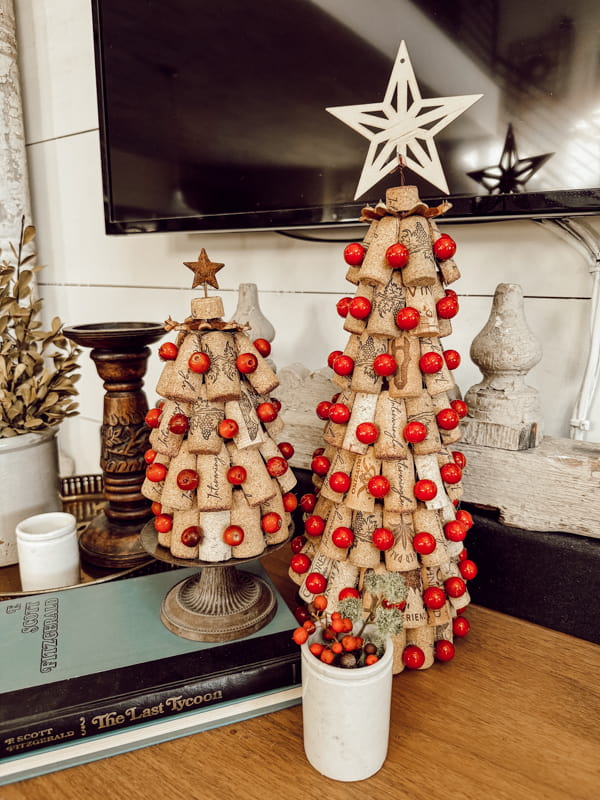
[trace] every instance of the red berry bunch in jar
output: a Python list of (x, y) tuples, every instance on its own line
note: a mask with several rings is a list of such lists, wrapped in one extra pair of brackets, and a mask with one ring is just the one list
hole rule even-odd
[(370, 226), (363, 242), (350, 242), (341, 255), (352, 290), (337, 299), (335, 311), (347, 336), (346, 343), (331, 350), (327, 362), (335, 389), (315, 405), (315, 415), (322, 423), (322, 442), (310, 460), (313, 490), (300, 499), (305, 528), (297, 537), (288, 572), (308, 610), (318, 595), (327, 599), (327, 614), (341, 612), (340, 590), (353, 590), (362, 603), (370, 601), (363, 576), (370, 571), (383, 576), (398, 575), (406, 582), (406, 598), (395, 611), (402, 619), (404, 634), (394, 637), (394, 647), (402, 650), (394, 660), (395, 669), (422, 669), (454, 657), (455, 640), (468, 631), (464, 613), (470, 601), (468, 583), (476, 576), (477, 566), (468, 558), (464, 543), (472, 521), (460, 506), (467, 460), (459, 448), (462, 421), (469, 411), (454, 380), (462, 359), (449, 339), (460, 316), (460, 301), (452, 285), (461, 276), (455, 260), (457, 245), (451, 236), (438, 228), (437, 219), (446, 207), (427, 208), (420, 200), (415, 186), (401, 186), (388, 190), (385, 203), (363, 209), (362, 217)]

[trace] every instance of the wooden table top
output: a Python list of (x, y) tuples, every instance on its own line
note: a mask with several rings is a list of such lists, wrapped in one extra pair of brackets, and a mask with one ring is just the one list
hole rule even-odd
[[(137, 800), (260, 800), (320, 798), (338, 800), (360, 797), (401, 800), (459, 799), (464, 800), (597, 800), (600, 796), (600, 694), (599, 690), (600, 648), (594, 644), (480, 607), (472, 607), (467, 614), (472, 626), (469, 636), (458, 642), (456, 659), (421, 672), (404, 672), (394, 677), (391, 734), (387, 761), (379, 773), (360, 783), (348, 784), (323, 777), (306, 762), (302, 741), (302, 712), (300, 706), (0, 788), (0, 800), (94, 800), (98, 798)], [(275, 553), (263, 562), (289, 602), (295, 589), (285, 574), (287, 554)]]

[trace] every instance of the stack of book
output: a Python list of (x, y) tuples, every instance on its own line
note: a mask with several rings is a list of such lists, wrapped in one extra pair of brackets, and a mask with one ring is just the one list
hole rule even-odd
[[(268, 625), (246, 638), (226, 643), (199, 643), (180, 638), (167, 630), (160, 621), (160, 607), (164, 596), (173, 585), (198, 570), (178, 569), (141, 577), (8, 600), (0, 603), (0, 634), (3, 652), (0, 682), (0, 785), (252, 717), (301, 702), (299, 649), (290, 636), (297, 622), (275, 589), (278, 613)], [(269, 580), (258, 563), (243, 566)]]

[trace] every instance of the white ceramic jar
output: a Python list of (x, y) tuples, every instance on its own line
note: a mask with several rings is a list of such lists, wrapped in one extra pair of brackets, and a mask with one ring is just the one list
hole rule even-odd
[(310, 652), (308, 642), (301, 646), (303, 731), (305, 753), (312, 766), (325, 776), (340, 781), (360, 781), (374, 774), (382, 767), (387, 755), (391, 707), (393, 644), (388, 640), (384, 655), (375, 664), (365, 667), (347, 669), (323, 663)]
[(80, 582), (80, 566), (79, 551), (75, 517), (71, 514), (63, 512), (49, 512), (27, 518), (16, 526), (16, 537), (22, 590), (26, 592), (71, 586)]

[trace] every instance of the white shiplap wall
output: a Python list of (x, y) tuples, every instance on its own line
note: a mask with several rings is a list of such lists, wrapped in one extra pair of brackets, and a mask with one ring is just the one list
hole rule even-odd
[[(47, 318), (58, 314), (66, 324), (127, 320), (163, 321), (168, 315), (179, 319), (189, 312), (189, 273), (180, 263), (195, 257), (204, 246), (213, 260), (225, 262), (227, 267), (218, 275), (227, 316), (235, 310), (240, 282), (257, 283), (262, 309), (277, 331), (272, 355), (279, 367), (298, 362), (314, 370), (324, 366), (328, 352), (343, 346), (347, 338), (334, 306), (339, 297), (354, 292), (344, 279), (342, 245), (300, 242), (268, 232), (229, 234), (152, 234), (109, 238), (104, 232), (91, 14), (87, 0), (15, 0), (34, 224), (38, 227), (38, 245), (42, 263), (49, 265), (40, 277)], [(463, 391), (481, 378), (468, 356), (470, 342), (486, 321), (494, 288), (502, 281), (522, 284), (530, 327), (543, 343), (544, 357), (527, 380), (540, 390), (544, 404), (546, 433), (568, 437), (568, 421), (585, 362), (591, 282), (586, 261), (579, 252), (544, 228), (529, 221), (446, 226), (458, 243), (457, 258), (463, 277), (454, 287), (461, 296), (461, 312), (455, 323), (451, 345), (464, 355), (456, 377)], [(80, 415), (61, 426), (61, 448), (74, 459), (75, 472), (98, 472), (102, 387), (87, 351), (81, 357)], [(151, 358), (145, 389), (151, 404), (160, 366), (155, 356)], [(600, 402), (596, 402), (589, 439), (600, 442)], [(600, 218), (591, 218), (592, 225), (600, 232)], [(346, 229), (340, 236), (354, 235)]]

